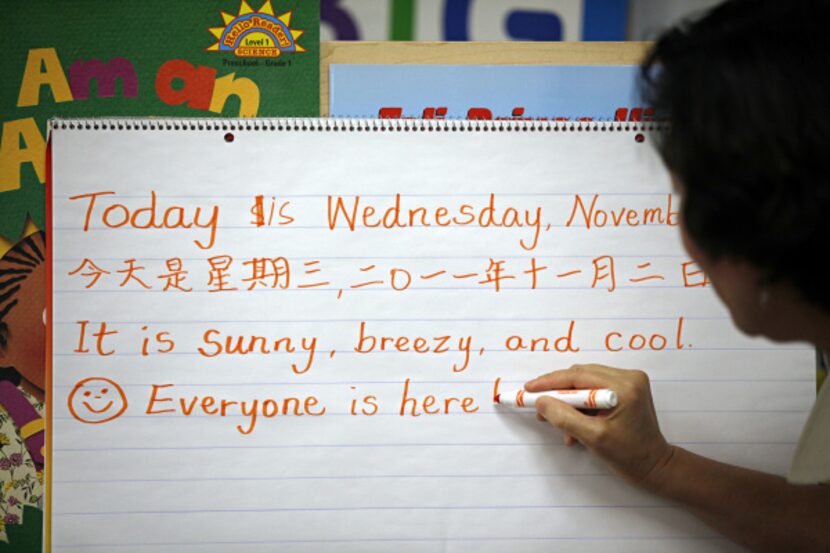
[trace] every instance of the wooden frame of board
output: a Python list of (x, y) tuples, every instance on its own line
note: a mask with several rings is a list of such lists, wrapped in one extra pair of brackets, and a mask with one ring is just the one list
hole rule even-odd
[(320, 42), (320, 116), (329, 116), (329, 65), (334, 64), (440, 64), (521, 65), (627, 65), (638, 64), (644, 57), (651, 43), (647, 42), (341, 42)]

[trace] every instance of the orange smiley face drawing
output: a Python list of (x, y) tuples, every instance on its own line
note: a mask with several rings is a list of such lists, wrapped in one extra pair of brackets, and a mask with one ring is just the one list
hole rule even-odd
[(68, 398), (68, 405), (70, 412), (75, 419), (81, 422), (91, 424), (98, 424), (110, 421), (120, 416), (127, 409), (127, 399), (121, 387), (112, 380), (102, 377), (90, 377), (78, 382), (73, 389)]

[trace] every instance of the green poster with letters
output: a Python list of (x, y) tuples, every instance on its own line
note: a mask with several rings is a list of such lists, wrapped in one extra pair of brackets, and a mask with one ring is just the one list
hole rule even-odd
[(44, 221), (44, 198), (46, 126), (50, 117), (154, 116), (189, 117), (317, 116), (319, 111), (319, 2), (312, 0), (148, 0), (121, 2), (94, 0), (40, 0), (28, 2), (5, 3), (0, 25), (0, 109), (2, 116), (2, 139), (0, 143), (0, 241), (17, 241), (28, 216), (41, 229)]

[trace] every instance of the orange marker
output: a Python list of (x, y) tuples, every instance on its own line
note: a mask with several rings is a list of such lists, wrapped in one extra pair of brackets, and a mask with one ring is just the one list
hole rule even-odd
[(555, 398), (577, 408), (586, 409), (610, 409), (616, 406), (618, 402), (615, 392), (609, 389), (586, 389), (552, 390), (538, 393), (528, 392), (522, 389), (513, 392), (499, 393), (494, 398), (494, 403), (512, 407), (525, 408), (535, 408), (537, 398), (546, 396)]

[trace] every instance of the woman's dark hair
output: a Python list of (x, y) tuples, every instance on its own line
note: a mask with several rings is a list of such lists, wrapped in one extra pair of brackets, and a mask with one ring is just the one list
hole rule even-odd
[(660, 36), (642, 66), (643, 99), (655, 109), (656, 117), (670, 121), (657, 135), (658, 150), (669, 170), (677, 177), (684, 191), (682, 214), (687, 233), (709, 255), (717, 259), (725, 256), (748, 261), (762, 270), (767, 282), (787, 281), (807, 299), (830, 311), (830, 278), (821, 270), (830, 247), (827, 242), (830, 211), (830, 28), (830, 2), (814, 0), (732, 0), (718, 6), (704, 16), (671, 29)]

